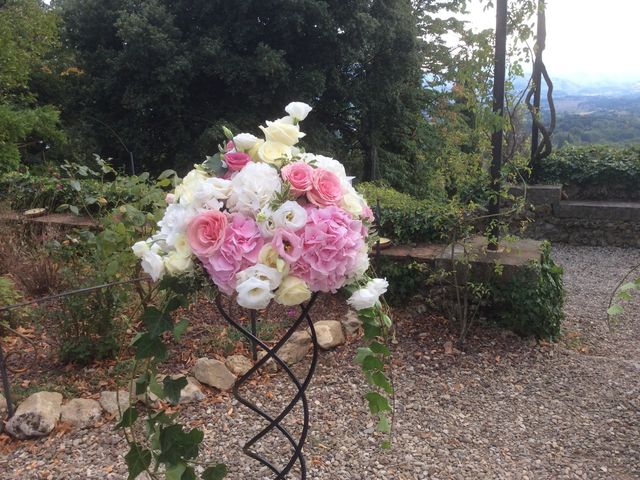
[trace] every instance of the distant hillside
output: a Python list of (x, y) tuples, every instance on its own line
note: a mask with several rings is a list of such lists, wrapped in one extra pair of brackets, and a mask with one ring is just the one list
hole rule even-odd
[[(640, 82), (603, 80), (582, 84), (569, 80), (559, 78), (554, 80), (554, 102), (557, 113), (557, 125), (554, 135), (554, 144), (559, 147), (568, 144), (616, 144), (621, 145), (640, 144)], [(544, 92), (542, 109), (543, 117), (548, 118), (549, 111)], [(516, 88), (523, 89), (526, 84), (526, 80), (516, 81)]]

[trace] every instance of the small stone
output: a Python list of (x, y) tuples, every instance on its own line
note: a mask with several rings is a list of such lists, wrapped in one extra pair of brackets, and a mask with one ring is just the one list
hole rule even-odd
[(97, 421), (102, 417), (102, 409), (98, 401), (90, 399), (79, 399), (71, 399), (68, 403), (61, 408), (61, 421), (74, 427), (79, 429), (94, 426)]
[(7, 411), (7, 402), (5, 398), (1, 393), (0, 395), (0, 415)]
[(234, 374), (238, 376), (244, 375), (254, 366), (250, 359), (242, 355), (233, 355), (228, 357), (225, 361), (225, 366)]
[(343, 332), (341, 323), (334, 320), (328, 320), (324, 321), (320, 321), (314, 324), (317, 336), (317, 340), (319, 345), (322, 349), (327, 350), (335, 347), (344, 344), (346, 340)]
[(117, 391), (102, 391), (98, 400), (101, 406), (110, 416), (119, 415), (119, 407), (121, 412), (124, 412), (130, 406), (129, 399), (129, 392), (123, 390)]
[(225, 391), (230, 390), (233, 386), (236, 380), (236, 376), (231, 373), (227, 368), (224, 363), (214, 359), (209, 359), (205, 357), (198, 359), (193, 369), (193, 374), (197, 380), (205, 384), (219, 389)]
[[(186, 376), (187, 381), (187, 385), (181, 389), (179, 403), (183, 404), (190, 403), (194, 403), (202, 400), (205, 398), (205, 394), (202, 391), (202, 387), (198, 380), (190, 376)], [(174, 380), (180, 378), (185, 376), (183, 375), (175, 374), (170, 376)], [(164, 375), (159, 381), (160, 383), (164, 379)]]
[(289, 365), (295, 364), (301, 361), (306, 355), (312, 347), (312, 342), (311, 337), (307, 331), (299, 331), (294, 333), (291, 337), (276, 354), (283, 360), (283, 361)]
[[(265, 363), (265, 365), (261, 368), (263, 368), (269, 372), (274, 373), (278, 371), (280, 367), (278, 363), (276, 362), (271, 358)], [(257, 356), (259, 361), (268, 354), (264, 351), (260, 351)]]
[(342, 320), (343, 327), (347, 335), (354, 335), (360, 328), (362, 324), (360, 320), (356, 311), (350, 309)]
[(14, 415), (6, 424), (6, 431), (16, 438), (21, 439), (32, 437), (39, 437), (48, 435), (55, 427), (60, 417), (61, 410), (61, 406), (63, 398), (61, 394), (56, 392), (37, 392), (30, 396), (18, 406)]

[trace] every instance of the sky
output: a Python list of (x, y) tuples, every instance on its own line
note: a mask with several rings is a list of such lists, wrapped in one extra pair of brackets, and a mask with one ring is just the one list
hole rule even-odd
[[(640, 81), (640, 0), (547, 0), (546, 16), (547, 26), (547, 45), (543, 55), (548, 71), (553, 76), (575, 81), (609, 80)], [(468, 18), (474, 29), (495, 28), (495, 8), (483, 13), (480, 0), (473, 0)]]

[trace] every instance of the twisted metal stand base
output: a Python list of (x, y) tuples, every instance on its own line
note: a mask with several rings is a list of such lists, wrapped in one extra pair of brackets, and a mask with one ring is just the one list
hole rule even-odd
[[(250, 342), (254, 349), (256, 345), (263, 349), (267, 353), (264, 357), (257, 361), (251, 369), (237, 380), (233, 388), (233, 395), (239, 402), (269, 422), (268, 426), (261, 430), (244, 445), (243, 452), (271, 470), (275, 475), (275, 480), (284, 480), (298, 462), (302, 480), (307, 479), (307, 471), (305, 459), (302, 452), (309, 428), (309, 412), (308, 403), (305, 392), (310, 382), (316, 367), (318, 355), (318, 346), (316, 332), (312, 321), (309, 315), (310, 310), (317, 298), (317, 293), (314, 293), (308, 303), (302, 306), (302, 311), (300, 315), (274, 347), (270, 348), (257, 338), (255, 327), (256, 314), (255, 310), (251, 310), (251, 317), (252, 331), (249, 331), (231, 317), (222, 305), (221, 296), (217, 296), (215, 301), (217, 309), (227, 322), (242, 333)], [(241, 395), (240, 391), (246, 382), (262, 367), (271, 359), (278, 363), (297, 389), (297, 393), (277, 417), (273, 417)], [(286, 363), (278, 356), (278, 352), (297, 329), (305, 320), (308, 324), (313, 344), (312, 360), (306, 377), (301, 383)], [(291, 444), (292, 454), (285, 467), (279, 468), (253, 450), (254, 445), (272, 431), (277, 431)], [(301, 401), (303, 413), (303, 426), (299, 438), (295, 438), (281, 423), (291, 412), (295, 405)]]

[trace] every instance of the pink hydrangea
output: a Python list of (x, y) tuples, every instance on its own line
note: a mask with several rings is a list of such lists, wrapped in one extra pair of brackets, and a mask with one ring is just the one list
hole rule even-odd
[(291, 266), (291, 273), (304, 279), (312, 291), (334, 292), (343, 286), (349, 276), (356, 269), (358, 253), (364, 246), (364, 239), (362, 233), (362, 222), (353, 218), (345, 211), (335, 206), (331, 206), (323, 208), (309, 208), (307, 222), (302, 233), (303, 248), (301, 258)]
[(236, 286), (236, 273), (256, 264), (259, 252), (264, 243), (255, 220), (238, 213), (229, 216), (228, 222), (225, 232), (224, 240), (218, 251), (208, 257), (200, 258), (205, 268), (214, 282), (224, 293), (232, 294)]

